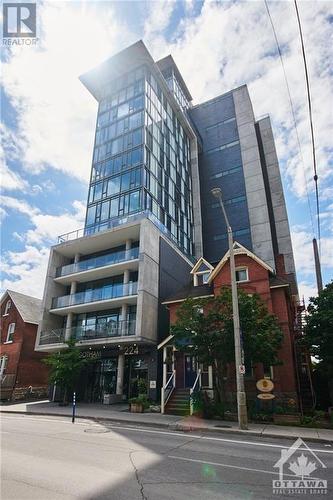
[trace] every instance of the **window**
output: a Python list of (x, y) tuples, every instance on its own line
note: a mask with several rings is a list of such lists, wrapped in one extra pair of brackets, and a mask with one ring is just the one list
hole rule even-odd
[(12, 304), (11, 300), (9, 298), (6, 303), (4, 315), (8, 315)]
[(246, 268), (238, 268), (240, 269), (236, 269), (236, 281), (239, 282), (244, 282), (249, 281), (248, 274), (248, 269)]
[(0, 357), (0, 380), (2, 380), (4, 375), (5, 370), (7, 365), (8, 357), (7, 355), (4, 355)]
[(12, 342), (13, 340), (13, 336), (15, 329), (15, 323), (10, 323), (8, 327), (7, 336), (6, 342)]
[(272, 366), (264, 364), (263, 366), (264, 372), (264, 377), (265, 379), (269, 379), (273, 380), (274, 377), (273, 368)]

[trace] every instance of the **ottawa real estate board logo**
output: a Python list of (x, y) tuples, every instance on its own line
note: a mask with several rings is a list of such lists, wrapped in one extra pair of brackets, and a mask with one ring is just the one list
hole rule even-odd
[(34, 45), (36, 42), (36, 3), (3, 3), (3, 45)]
[(278, 469), (279, 479), (273, 481), (273, 493), (286, 495), (295, 494), (327, 494), (327, 480), (314, 476), (323, 476), (322, 469), (326, 469), (326, 466), (310, 448), (305, 443), (301, 438), (298, 438), (290, 448), (281, 450), (281, 458), (273, 466)]

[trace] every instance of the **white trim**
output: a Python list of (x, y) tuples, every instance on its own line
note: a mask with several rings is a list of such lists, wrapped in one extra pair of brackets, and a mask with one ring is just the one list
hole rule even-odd
[(174, 336), (170, 334), (170, 335), (159, 344), (158, 343), (157, 350), (158, 350), (166, 345), (169, 341), (173, 339)]
[[(254, 260), (263, 267), (273, 274), (275, 274), (275, 270), (249, 250), (236, 241), (234, 241), (233, 247), (235, 256), (240, 255), (246, 255), (250, 258)], [(229, 259), (229, 249), (220, 261), (212, 272), (208, 280), (208, 283), (211, 283), (216, 276)]]
[(287, 284), (279, 284), (281, 285), (276, 285), (270, 286), (270, 289), (284, 287), (288, 287), (291, 285)]
[(186, 297), (181, 299), (173, 300), (175, 301), (170, 301), (162, 302), (163, 305), (171, 304), (185, 301), (185, 300), (190, 298), (193, 299), (199, 299), (203, 298), (214, 297), (214, 294), (210, 294), (208, 295), (193, 297)]
[(207, 272), (210, 270), (211, 272), (214, 268), (211, 264), (202, 257), (201, 256), (194, 266), (191, 271), (190, 274), (194, 274), (197, 273), (197, 269), (199, 269), (202, 263), (203, 264), (208, 268), (208, 271), (202, 271), (199, 273), (203, 272)]

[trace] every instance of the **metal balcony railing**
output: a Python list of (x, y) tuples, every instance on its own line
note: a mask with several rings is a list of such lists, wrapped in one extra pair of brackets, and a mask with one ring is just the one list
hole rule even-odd
[(109, 230), (127, 223), (140, 221), (145, 218), (149, 219), (156, 227), (186, 255), (188, 259), (195, 263), (196, 261), (193, 255), (189, 254), (185, 249), (178, 241), (175, 235), (170, 232), (158, 219), (152, 212), (148, 210), (143, 211), (125, 216), (116, 217), (104, 223), (100, 223), (89, 227), (81, 228), (77, 230), (58, 236), (58, 243), (60, 244), (80, 238), (85, 236), (89, 236), (98, 233)]
[(66, 334), (68, 334), (67, 338), (71, 338), (77, 341), (82, 341), (98, 339), (106, 339), (115, 337), (134, 336), (136, 332), (136, 319), (132, 320), (127, 320), (111, 321), (106, 324), (100, 325), (96, 325), (95, 327), (87, 326), (78, 326), (67, 329), (65, 328), (53, 330), (45, 331), (41, 333), (39, 344), (40, 345), (60, 344), (64, 343)]
[(111, 265), (132, 260), (137, 259), (139, 254), (139, 248), (137, 247), (132, 248), (133, 249), (119, 251), (96, 257), (84, 260), (57, 268), (56, 273), (56, 277), (66, 276), (71, 274)]
[(77, 293), (53, 298), (52, 301), (52, 309), (60, 308), (99, 301), (108, 300), (137, 294), (137, 282), (131, 282), (126, 284), (120, 283), (102, 287), (103, 288), (92, 289)]
[(60, 344), (64, 342), (65, 340), (65, 329), (61, 328), (63, 329), (54, 329), (46, 331), (41, 332), (39, 343), (39, 345)]

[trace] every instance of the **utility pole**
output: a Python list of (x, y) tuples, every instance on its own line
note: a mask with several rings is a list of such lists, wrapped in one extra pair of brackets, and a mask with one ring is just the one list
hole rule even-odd
[(322, 279), (320, 262), (318, 248), (317, 241), (315, 237), (313, 240), (314, 259), (315, 261), (315, 267), (317, 284), (318, 294), (323, 290)]
[(238, 300), (236, 277), (235, 266), (232, 229), (226, 213), (222, 198), (222, 192), (220, 188), (213, 188), (211, 191), (212, 195), (218, 200), (227, 226), (229, 250), (230, 262), (230, 273), (231, 279), (232, 299), (233, 319), (234, 333), (235, 355), (236, 383), (237, 387), (237, 398), (238, 418), (239, 428), (246, 431), (248, 422), (247, 416), (246, 397), (244, 385), (244, 377), (242, 372), (241, 374), (241, 365), (243, 364), (242, 355), (240, 326)]

